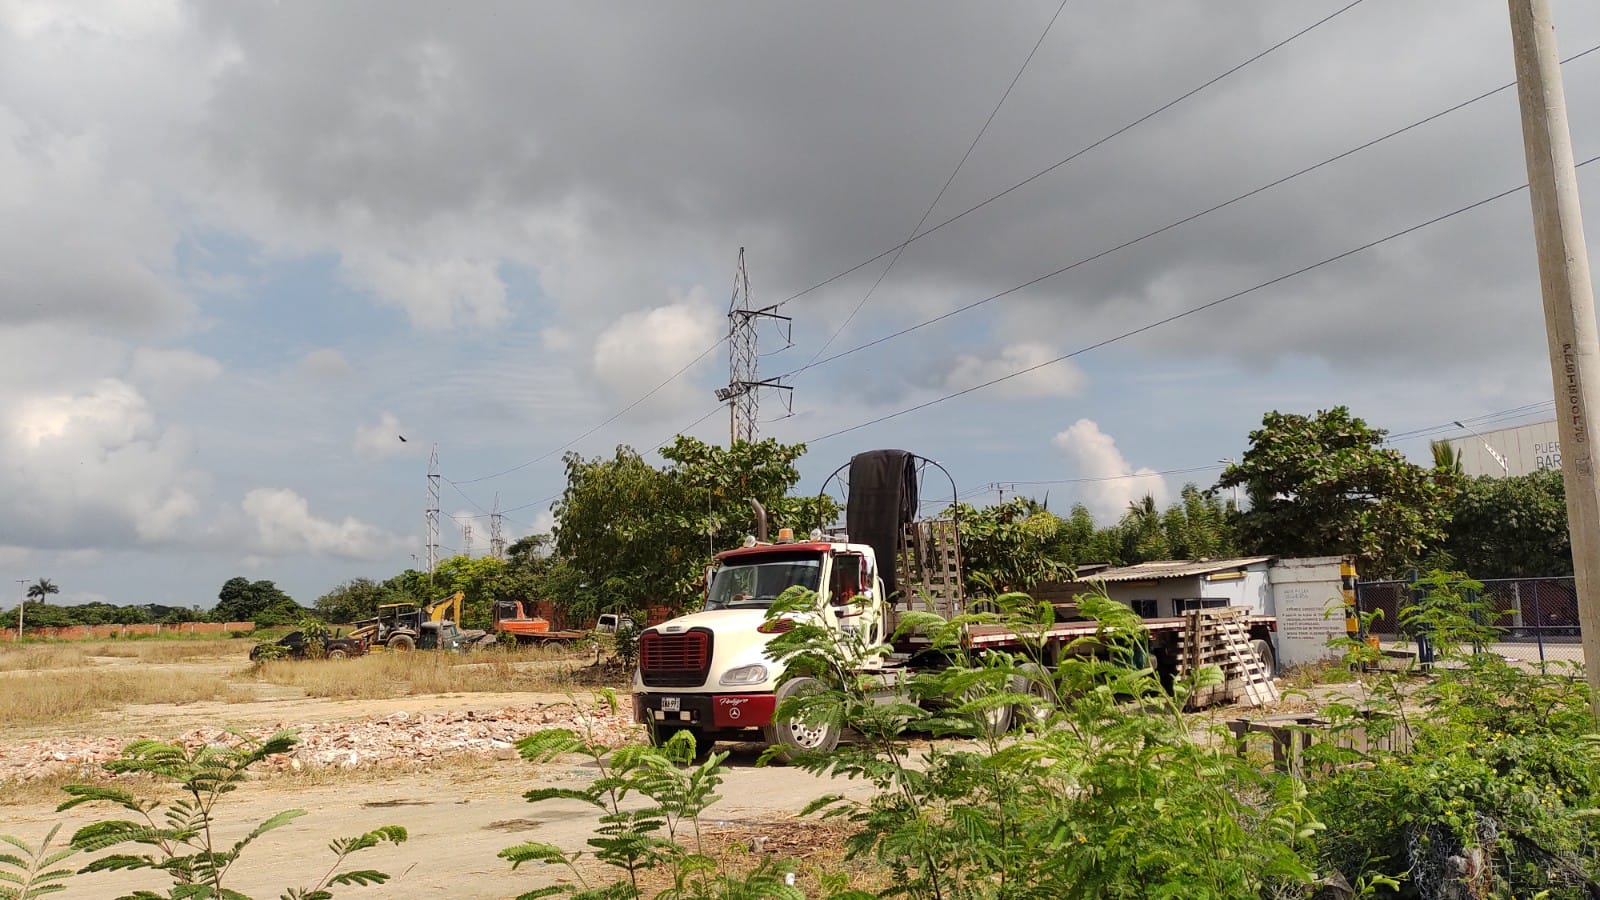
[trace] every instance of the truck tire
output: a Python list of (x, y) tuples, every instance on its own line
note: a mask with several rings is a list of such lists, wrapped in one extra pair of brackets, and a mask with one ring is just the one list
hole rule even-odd
[(1269, 642), (1262, 639), (1251, 640), (1251, 646), (1261, 660), (1265, 673), (1266, 679), (1271, 680), (1277, 677), (1277, 666), (1274, 652)]
[(387, 648), (392, 651), (410, 651), (416, 649), (416, 641), (412, 636), (403, 634), (392, 637), (387, 643)]
[(1029, 695), (1032, 702), (1015, 707), (1013, 715), (1014, 727), (1031, 727), (1038, 730), (1044, 727), (1058, 706), (1058, 695), (1056, 686), (1051, 674), (1043, 667), (1035, 663), (1026, 663), (1019, 667), (1017, 675), (1013, 679), (1013, 691)]
[(341, 660), (346, 659), (348, 655), (347, 651), (342, 648), (335, 648), (327, 651), (326, 658), (332, 660)]
[[(825, 753), (834, 749), (839, 742), (841, 727), (839, 722), (807, 723), (795, 720), (779, 719), (775, 714), (773, 723), (763, 728), (763, 734), (767, 743), (781, 748), (786, 757), (791, 753)], [(776, 690), (776, 703), (779, 708), (790, 698), (821, 692), (825, 689), (821, 682), (811, 677), (796, 677), (785, 682)]]
[[(1012, 729), (1014, 708), (1007, 705), (987, 708), (975, 712), (975, 724), (982, 736), (1001, 736)], [(1022, 677), (1012, 676), (1007, 685), (1007, 691), (1022, 691), (1024, 687)], [(960, 703), (964, 704), (982, 695), (980, 690), (975, 689), (965, 692), (960, 698)]]

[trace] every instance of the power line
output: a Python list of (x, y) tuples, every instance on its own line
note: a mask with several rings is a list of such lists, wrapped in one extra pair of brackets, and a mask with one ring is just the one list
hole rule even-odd
[(851, 322), (870, 299), (895, 265), (906, 247), (914, 240), (985, 134), (1064, 9), (1069, 0), (1062, 0), (1024, 60), (954, 169), (904, 241), (899, 244), (888, 263), (862, 298), (822, 345), (811, 356), (806, 365), (815, 361)]
[(729, 339), (724, 335), (671, 375), (644, 394), (588, 430), (539, 456), (501, 471), (468, 479), (449, 482), (454, 486), (467, 485), (505, 476), (543, 461), (581, 441), (612, 423), (657, 393), (690, 369)]
[[(1217, 75), (1207, 81), (1104, 137), (1003, 190), (912, 237), (908, 243), (919, 240), (1000, 199), (1055, 170), (1221, 81), (1276, 51), (1360, 4), (1363, 0), (1354, 1), (1272, 45)], [(773, 304), (775, 308), (807, 295), (896, 251), (900, 244), (880, 252), (874, 256)]]
[[(930, 326), (1032, 287), (1040, 283), (1133, 246), (1306, 175), (1514, 87), (1514, 81), (1487, 91), (1416, 121), (1238, 195), (1089, 256), (1080, 259), (1017, 285), (819, 360), (814, 358), (805, 365), (784, 374), (779, 378), (793, 378), (809, 370), (844, 358)], [(1562, 60), (1567, 63), (1600, 51), (1600, 44)]]
[[(1500, 192), (1449, 212), (1252, 286), (1143, 325), (1054, 358), (969, 387), (808, 440), (807, 444), (813, 444), (931, 407), (955, 398), (967, 395), (1129, 338), (1221, 305), (1230, 301), (1291, 279), (1451, 218), (1489, 204), (1524, 190), (1528, 186), (1524, 184)], [(1577, 164), (1580, 168), (1600, 159), (1598, 155)]]
[[(1096, 260), (1220, 210), (1299, 177), (1310, 173), (1382, 142), (1410, 131), (1513, 87), (1516, 82), (1511, 82), (1482, 93), (1424, 118), (1268, 183), (1216, 205), (1186, 217), (1094, 255), (1080, 260), (1000, 293), (980, 300), (939, 316), (889, 334), (818, 361), (815, 356), (805, 365), (781, 377), (791, 377), (814, 367), (834, 361), (920, 329), (1021, 290), (1069, 270)], [(1359, 4), (1362, 0), (1356, 0), (1341, 8), (1227, 70), (1134, 122), (1023, 180), (929, 229), (925, 232), (915, 230), (911, 238), (895, 247), (887, 249), (855, 266), (780, 301), (768, 309), (775, 308), (809, 293), (894, 252), (898, 259), (898, 251), (913, 242), (999, 199), (1076, 158), (1199, 92), (1264, 57)], [(684, 366), (642, 396), (579, 436), (540, 456), (502, 471), (457, 482), (449, 481), (455, 489), (481, 510), (482, 506), (461, 491), (459, 485), (470, 484), (507, 475), (548, 458), (556, 453), (566, 449), (615, 421), (679, 377), (728, 339), (725, 335)], [(1600, 44), (1566, 58), (1563, 63), (1571, 62), (1600, 50)], [(958, 172), (982, 135), (981, 131), (955, 171)], [(1027, 65), (1026, 60), (1007, 90), (1007, 96)], [(687, 427), (693, 427), (715, 413), (715, 408)], [(541, 504), (547, 501), (539, 501), (511, 508), (517, 510)], [(940, 192), (941, 196), (957, 174), (953, 172), (951, 178)], [(1043, 33), (1034, 48), (1036, 52), (1045, 35)], [(1062, 11), (1058, 8), (1056, 15), (1051, 18), (1051, 25)], [(936, 196), (934, 203), (929, 209), (929, 213), (940, 199)], [(655, 449), (662, 447), (668, 441), (662, 441)], [(1049, 31), (1050, 26), (1046, 25), (1045, 34)], [(1004, 94), (1000, 100), (1003, 105), (1005, 98)], [(1030, 52), (1028, 59), (1032, 58), (1034, 52)], [(991, 113), (990, 122), (996, 114)], [(986, 386), (981, 384), (973, 390)], [(1000, 108), (998, 103), (995, 112)]]
[[(1008, 195), (1210, 87), (1276, 51), (1360, 4), (1363, 0), (1353, 1), (1268, 47), (1141, 117), (1055, 163), (924, 231), (915, 232), (907, 241), (884, 250), (868, 259), (769, 306), (769, 311), (808, 294), (903, 248)], [(508, 475), (549, 458), (604, 428), (667, 386), (720, 346), (729, 337), (725, 334), (684, 366), (643, 395), (584, 433), (539, 456), (504, 470), (451, 483), (457, 485), (467, 485)]]

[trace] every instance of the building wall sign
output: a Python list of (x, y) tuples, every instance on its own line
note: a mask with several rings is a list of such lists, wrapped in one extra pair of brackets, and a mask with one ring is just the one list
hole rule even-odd
[[(1463, 472), (1470, 476), (1519, 476), (1545, 470), (1559, 470), (1561, 466), (1561, 445), (1554, 420), (1492, 431), (1484, 431), (1448, 439), (1448, 443), (1460, 454)], [(1496, 452), (1505, 463), (1504, 469), (1495, 457)]]

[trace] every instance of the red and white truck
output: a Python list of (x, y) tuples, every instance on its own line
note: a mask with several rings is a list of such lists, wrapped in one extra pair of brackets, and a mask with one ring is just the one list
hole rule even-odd
[[(641, 634), (633, 697), (636, 720), (651, 727), (654, 740), (663, 741), (676, 731), (691, 731), (703, 752), (714, 741), (760, 741), (800, 750), (827, 751), (839, 742), (839, 727), (778, 719), (774, 714), (785, 698), (817, 686), (809, 677), (789, 675), (767, 650), (778, 632), (766, 623), (768, 609), (783, 591), (797, 585), (818, 593), (825, 627), (856, 632), (868, 646), (890, 640), (904, 610), (929, 610), (949, 619), (968, 610), (961, 579), (958, 523), (950, 519), (918, 520), (906, 514), (916, 508), (921, 474), (938, 464), (898, 451), (875, 451), (853, 457), (845, 512), (853, 534), (859, 526), (865, 540), (825, 537), (818, 531), (798, 542), (784, 528), (774, 542), (765, 540), (764, 515), (758, 510), (758, 537), (747, 538), (744, 546), (717, 554), (709, 574), (704, 609), (648, 628)], [(1052, 667), (1075, 639), (1096, 633), (1096, 622), (1062, 621), (1025, 636), (1002, 625), (969, 625), (962, 642), (971, 654), (1042, 648), (1040, 663)], [(945, 654), (928, 653), (926, 641), (900, 638), (888, 655), (867, 655), (859, 665), (882, 679), (887, 691), (917, 670), (949, 664)], [(1145, 619), (1156, 669), (1168, 678), (1175, 674), (1188, 619), (1176, 616)], [(1250, 635), (1270, 658), (1277, 620), (1254, 609), (1247, 618)], [(1013, 709), (992, 712), (988, 726), (1001, 731), (1010, 726)], [(886, 558), (896, 560), (892, 574), (879, 563)]]

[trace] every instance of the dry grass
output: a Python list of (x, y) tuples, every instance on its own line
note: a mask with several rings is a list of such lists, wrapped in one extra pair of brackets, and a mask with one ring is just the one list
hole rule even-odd
[(37, 671), (89, 666), (85, 646), (78, 644), (25, 644), (0, 645), (0, 672), (13, 671)]
[(95, 665), (93, 658), (136, 659), (143, 662), (170, 663), (209, 658), (244, 659), (254, 642), (247, 639), (184, 639), (180, 640), (152, 639), (144, 640), (44, 643), (0, 644), (0, 671), (37, 671), (78, 668)]
[[(876, 891), (894, 886), (893, 874), (871, 859), (846, 860), (845, 843), (855, 827), (839, 821), (798, 818), (778, 821), (709, 823), (703, 822), (698, 851), (716, 860), (720, 872), (737, 876), (753, 871), (765, 859), (772, 859), (796, 875), (795, 886), (804, 897), (827, 895), (821, 880), (826, 875), (847, 875), (852, 889)], [(645, 872), (640, 879), (641, 895), (650, 896), (672, 887), (671, 872), (666, 867)], [(585, 873), (596, 885), (623, 876), (618, 870), (591, 865), (585, 866)], [(697, 848), (692, 834), (685, 842), (693, 852)]]
[(241, 701), (249, 698), (249, 694), (215, 674), (174, 671), (151, 671), (128, 667), (111, 670), (99, 669), (65, 669), (7, 679), (0, 693), (0, 728), (57, 723), (132, 704), (179, 704), (198, 701)]
[(380, 699), (410, 695), (518, 691), (563, 691), (588, 684), (583, 669), (589, 658), (580, 654), (557, 655), (543, 649), (512, 652), (487, 652), (462, 655), (430, 652), (382, 653), (347, 660), (275, 660), (262, 663), (254, 669), (256, 677), (269, 683), (299, 688), (312, 697), (335, 699)]

